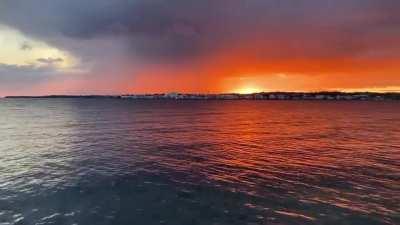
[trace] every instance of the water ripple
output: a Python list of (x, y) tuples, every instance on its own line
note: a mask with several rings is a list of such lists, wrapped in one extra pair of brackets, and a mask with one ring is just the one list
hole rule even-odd
[(20, 100), (1, 100), (0, 108), (0, 224), (129, 224), (133, 222), (143, 224), (398, 224), (400, 212), (400, 105), (393, 102), (273, 102), (237, 101), (137, 101), (82, 99)]

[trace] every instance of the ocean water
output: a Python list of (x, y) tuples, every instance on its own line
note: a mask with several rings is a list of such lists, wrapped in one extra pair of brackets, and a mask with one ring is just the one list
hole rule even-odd
[(114, 225), (191, 224), (360, 224), (400, 224), (400, 102), (328, 102), (286, 101), (143, 101), (112, 99), (0, 99), (0, 224)]

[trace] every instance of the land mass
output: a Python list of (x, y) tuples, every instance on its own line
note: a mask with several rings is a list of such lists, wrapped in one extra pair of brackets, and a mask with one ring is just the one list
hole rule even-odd
[(317, 100), (344, 101), (348, 100), (371, 101), (400, 100), (400, 93), (386, 93), (364, 92), (347, 93), (343, 92), (260, 92), (262, 93), (242, 94), (233, 93), (217, 94), (189, 94), (185, 93), (139, 94), (113, 95), (57, 95), (35, 96), (7, 96), (4, 98), (108, 98), (131, 99), (137, 99), (150, 100), (154, 99), (193, 100)]

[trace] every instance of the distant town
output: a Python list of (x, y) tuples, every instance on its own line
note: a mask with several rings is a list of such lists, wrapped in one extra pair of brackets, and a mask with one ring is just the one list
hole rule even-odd
[(350, 101), (354, 100), (361, 101), (383, 101), (400, 100), (400, 93), (387, 93), (359, 92), (355, 93), (333, 92), (261, 92), (263, 93), (241, 94), (234, 93), (218, 94), (193, 94), (177, 93), (155, 94), (137, 94), (115, 95), (59, 95), (37, 96), (6, 96), (6, 98), (110, 98), (146, 100), (160, 100), (164, 99), (168, 100), (316, 100), (339, 101)]

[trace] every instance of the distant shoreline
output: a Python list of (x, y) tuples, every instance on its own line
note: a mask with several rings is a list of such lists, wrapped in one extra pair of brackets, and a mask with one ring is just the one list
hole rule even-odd
[(10, 99), (19, 99), (26, 98), (37, 99), (56, 98), (121, 98), (121, 96), (119, 95), (80, 95), (44, 95), (40, 96), (6, 96), (3, 98)]
[(244, 94), (231, 93), (221, 94), (191, 94), (179, 93), (157, 94), (138, 94), (116, 95), (55, 95), (33, 96), (6, 96), (7, 99), (38, 99), (61, 98), (84, 98), (88, 99), (101, 98), (121, 99), (154, 100), (228, 100), (322, 100), (333, 101), (348, 100), (371, 101), (400, 100), (400, 93), (387, 93), (365, 92), (356, 92), (352, 93), (342, 92), (260, 92), (262, 93)]

